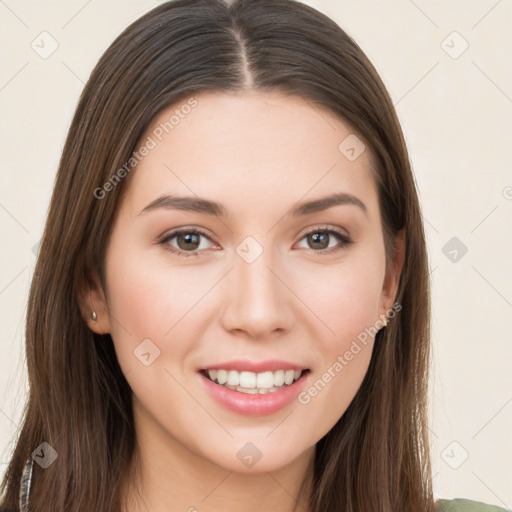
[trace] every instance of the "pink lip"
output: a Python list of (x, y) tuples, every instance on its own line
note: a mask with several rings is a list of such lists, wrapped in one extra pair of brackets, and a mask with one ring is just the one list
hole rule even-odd
[(284, 408), (293, 402), (304, 387), (307, 380), (311, 372), (308, 371), (292, 384), (274, 392), (268, 392), (265, 394), (249, 394), (229, 389), (215, 383), (206, 377), (202, 371), (198, 373), (207, 390), (213, 398), (227, 409), (237, 413), (249, 416), (260, 416), (272, 414)]
[(308, 369), (301, 365), (285, 361), (275, 360), (270, 360), (257, 362), (246, 360), (234, 360), (205, 367), (201, 368), (204, 370), (208, 369), (211, 370), (215, 369), (234, 370), (239, 372), (244, 371), (248, 371), (256, 373), (261, 373), (266, 371), (289, 370), (303, 370)]

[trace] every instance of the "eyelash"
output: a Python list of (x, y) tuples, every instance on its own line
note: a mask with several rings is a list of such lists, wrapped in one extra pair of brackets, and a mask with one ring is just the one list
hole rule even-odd
[[(198, 228), (180, 228), (164, 235), (158, 242), (164, 249), (180, 256), (188, 257), (201, 256), (205, 254), (201, 251), (182, 251), (169, 245), (169, 241), (178, 236), (184, 234), (194, 234), (203, 236), (211, 241), (215, 242), (210, 235)], [(312, 249), (310, 249), (315, 256), (320, 256), (337, 252), (353, 244), (353, 240), (345, 234), (337, 230), (326, 227), (318, 227), (305, 233), (300, 240), (302, 240), (309, 235), (316, 233), (334, 235), (341, 244), (332, 248), (317, 251)]]

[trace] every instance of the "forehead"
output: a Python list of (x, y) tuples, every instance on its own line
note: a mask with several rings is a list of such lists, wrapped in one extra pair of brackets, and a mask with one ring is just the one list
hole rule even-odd
[(298, 96), (275, 92), (244, 91), (235, 93), (205, 92), (186, 97), (161, 111), (153, 120), (137, 145), (152, 147), (139, 161), (130, 180), (126, 196), (132, 209), (140, 209), (149, 201), (161, 194), (196, 195), (213, 199), (227, 205), (230, 212), (241, 215), (247, 207), (255, 214), (255, 208), (270, 209), (276, 202), (286, 206), (299, 200), (340, 192), (350, 193), (364, 198), (370, 212), (377, 204), (376, 188), (370, 167), (372, 163), (368, 148), (357, 155), (365, 146), (345, 122), (327, 110)]

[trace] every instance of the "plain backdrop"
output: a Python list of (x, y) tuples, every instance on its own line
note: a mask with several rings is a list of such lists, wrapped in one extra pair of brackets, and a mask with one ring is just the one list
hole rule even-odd
[[(376, 66), (394, 101), (407, 141), (422, 205), (428, 241), (432, 286), (433, 363), (431, 379), (430, 422), (435, 493), (437, 497), (463, 497), (512, 508), (512, 340), (511, 331), (512, 309), (512, 171), (511, 158), (512, 134), (512, 0), (449, 1), (445, 0), (322, 0), (307, 2), (333, 18), (355, 39)], [(130, 23), (159, 3), (151, 0), (65, 0), (58, 1), (0, 0), (1, 53), (0, 98), (1, 123), (0, 142), (0, 326), (0, 476), (4, 472), (18, 427), (27, 389), (24, 356), (24, 323), (28, 290), (63, 142), (79, 95), (94, 65), (110, 43)]]

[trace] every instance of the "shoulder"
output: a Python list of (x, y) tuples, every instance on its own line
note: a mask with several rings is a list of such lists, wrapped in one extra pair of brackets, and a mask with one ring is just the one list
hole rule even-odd
[(506, 509), (496, 506), (474, 501), (460, 498), (452, 499), (453, 500), (441, 499), (437, 500), (438, 508), (438, 512), (506, 512)]

